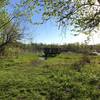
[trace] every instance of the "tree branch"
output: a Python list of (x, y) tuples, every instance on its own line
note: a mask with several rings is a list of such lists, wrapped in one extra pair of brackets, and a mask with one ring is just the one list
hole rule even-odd
[(0, 29), (1, 29), (11, 22), (15, 17), (14, 15), (12, 18), (1, 26), (0, 25)]

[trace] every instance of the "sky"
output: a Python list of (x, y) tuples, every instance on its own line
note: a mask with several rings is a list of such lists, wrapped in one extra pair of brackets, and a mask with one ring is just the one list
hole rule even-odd
[[(77, 33), (73, 32), (70, 31), (70, 30), (66, 30), (66, 32), (63, 30), (61, 29), (63, 28), (59, 29), (58, 28), (57, 22), (56, 24), (55, 21), (53, 19), (41, 25), (37, 26), (32, 25), (26, 22), (24, 22), (24, 24), (26, 28), (25, 33), (29, 35), (25, 35), (25, 38), (21, 40), (23, 41), (21, 42), (28, 43), (32, 42), (34, 43), (38, 43), (53, 44), (62, 44), (75, 43), (79, 42), (81, 45), (81, 43), (85, 43), (86, 38), (87, 40), (87, 36), (84, 36), (86, 35), (80, 33), (80, 35), (76, 36), (72, 35)], [(89, 44), (96, 44), (100, 43), (100, 31), (98, 31), (94, 36), (93, 34), (93, 38), (92, 36), (89, 42)], [(32, 21), (34, 22), (40, 20), (41, 15), (35, 15), (37, 16), (33, 16)], [(9, 13), (13, 12), (12, 11), (12, 5), (9, 7), (8, 8)], [(19, 0), (11, 0), (12, 2), (13, 5), (15, 2), (19, 2)], [(69, 28), (70, 29), (70, 25)]]

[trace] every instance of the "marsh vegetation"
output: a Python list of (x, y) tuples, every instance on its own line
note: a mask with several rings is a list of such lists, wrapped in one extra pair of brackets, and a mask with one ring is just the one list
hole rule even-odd
[(58, 55), (54, 57), (50, 57), (46, 60), (41, 60), (40, 57), (41, 54), (32, 53), (28, 52), (23, 53), (25, 54), (21, 54), (14, 57), (8, 57), (0, 59), (0, 99), (5, 100), (99, 100), (100, 98), (100, 56), (89, 55), (84, 57), (82, 53), (76, 53), (68, 52), (70, 53), (65, 52)]

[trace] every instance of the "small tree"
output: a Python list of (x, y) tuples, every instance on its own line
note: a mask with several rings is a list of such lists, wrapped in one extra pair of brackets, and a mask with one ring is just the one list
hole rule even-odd
[[(19, 28), (17, 23), (11, 22), (9, 22), (6, 26), (0, 29), (0, 54), (3, 54), (4, 50), (7, 45), (12, 44), (12, 43), (18, 41), (16, 40), (20, 39), (21, 33), (20, 28)], [(8, 18), (6, 14), (3, 16), (5, 17), (0, 20), (2, 21), (0, 22), (5, 23), (5, 20), (9, 20), (9, 16)]]

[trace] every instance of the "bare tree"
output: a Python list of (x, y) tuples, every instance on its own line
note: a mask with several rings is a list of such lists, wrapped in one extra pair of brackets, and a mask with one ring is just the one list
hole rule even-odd
[(17, 42), (18, 39), (19, 41), (21, 34), (21, 33), (20, 29), (19, 29), (17, 24), (13, 23), (15, 24), (10, 24), (9, 26), (5, 26), (7, 27), (3, 29), (4, 30), (0, 32), (0, 53), (3, 53), (6, 46), (9, 46), (7, 45), (14, 43), (12, 42)]

